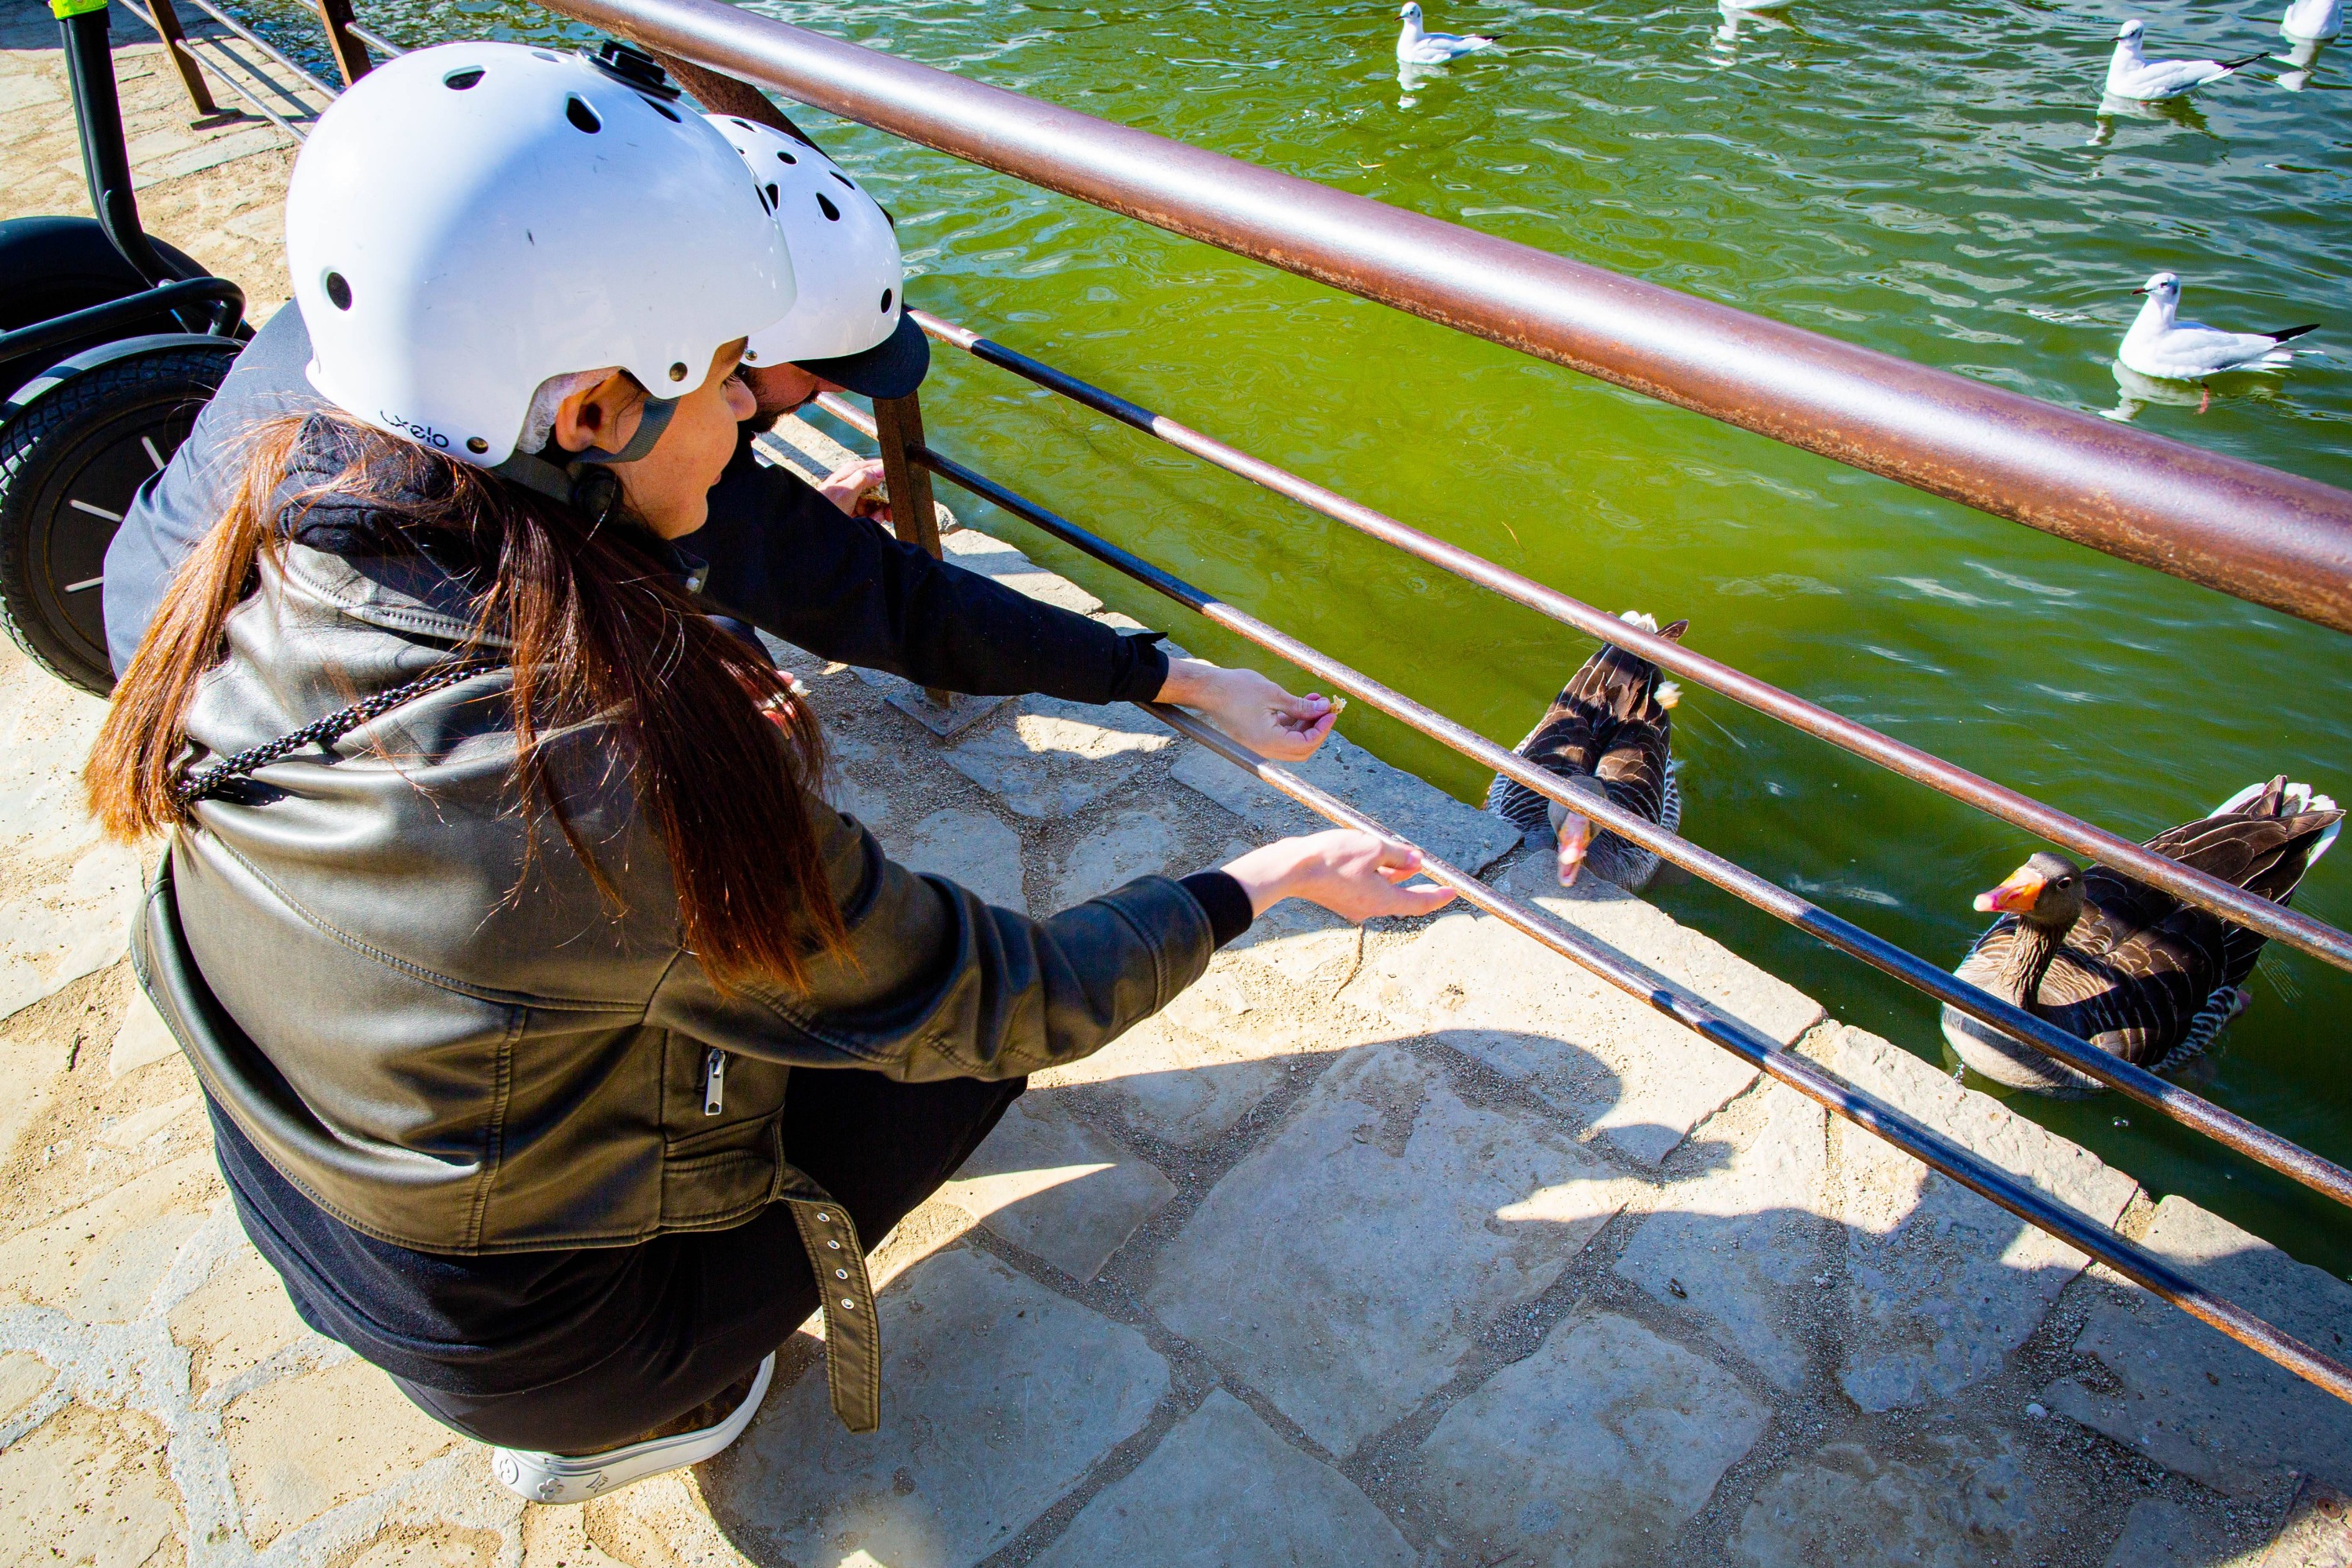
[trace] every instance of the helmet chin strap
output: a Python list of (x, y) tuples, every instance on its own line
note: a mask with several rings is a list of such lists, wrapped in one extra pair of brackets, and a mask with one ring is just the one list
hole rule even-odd
[(567, 457), (561, 464), (539, 454), (516, 452), (490, 470), (542, 496), (574, 507), (587, 515), (593, 526), (602, 526), (619, 504), (621, 496), (617, 477), (609, 472), (610, 465), (639, 461), (652, 451), (673, 417), (679, 399), (647, 399), (634, 434), (620, 450), (614, 451), (593, 447)]

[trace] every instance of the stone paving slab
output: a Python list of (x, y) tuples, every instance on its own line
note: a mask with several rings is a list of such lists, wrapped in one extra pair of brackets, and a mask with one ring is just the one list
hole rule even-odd
[(1698, 1123), (1755, 1080), (1753, 1068), (1492, 917), (1465, 910), (1443, 914), (1409, 945), (1373, 957), (1346, 994), (1351, 1002), (1381, 1016), (1401, 1032), (1440, 1037), (1527, 1088), (1627, 1157), (1652, 1165), (1663, 1161)]
[[(1417, 777), (1390, 765), (1335, 732), (1309, 761), (1284, 764), (1305, 780), (1351, 803), (1390, 829), (1447, 862), (1475, 875), (1518, 843), (1519, 836), (1507, 822), (1457, 800)], [(1208, 750), (1187, 742), (1172, 770), (1175, 780), (1208, 796), (1270, 837), (1323, 831), (1332, 825)]]
[(1111, 1108), (1114, 1114), (1144, 1133), (1178, 1144), (1202, 1145), (1223, 1136), (1296, 1070), (1297, 1054), (1313, 1048), (1314, 1033), (1292, 1014), (1256, 1006), (1232, 955), (1219, 954), (1206, 978), (1178, 997), (1175, 1003), (1090, 1058), (1034, 1076), (1033, 1089), (1074, 1089)]
[(80, 768), (106, 710), (98, 700), (69, 691), (14, 650), (0, 676), (0, 753), (10, 760), (0, 779), (0, 1016), (6, 1016), (116, 962), (123, 951), (141, 882), (139, 855), (104, 839), (83, 808)]
[[(2101, 1268), (2088, 1284), (2096, 1299), (2074, 1348), (2096, 1359), (2108, 1376), (2063, 1378), (2046, 1392), (2052, 1408), (2223, 1493), (2253, 1494), (2273, 1487), (2286, 1469), (2310, 1476), (2339, 1490), (2352, 1490), (2352, 1407), (2286, 1373), (2249, 1350)], [(2293, 1259), (2257, 1237), (2177, 1195), (2160, 1202), (2141, 1244), (2212, 1289), (2332, 1357), (2352, 1361), (2352, 1285)]]
[(1023, 879), (1022, 842), (1018, 833), (994, 816), (974, 810), (942, 808), (903, 828), (896, 824), (875, 830), (890, 856), (911, 870), (940, 877), (970, 889), (988, 903), (1026, 914), (1031, 912)]
[(941, 539), (943, 557), (953, 563), (1032, 597), (1082, 615), (1092, 615), (1103, 609), (1103, 602), (1074, 583), (1038, 565), (1015, 546), (976, 531), (963, 530)]
[(1779, 1084), (1767, 1083), (1727, 1116), (1745, 1112), (1738, 1136), (1714, 1120), (1701, 1131), (1700, 1152), (1715, 1158), (1710, 1168), (1659, 1194), (1656, 1211), (1643, 1221), (1614, 1267), (1618, 1274), (1646, 1289), (1664, 1311), (1703, 1324), (1780, 1388), (1793, 1393), (1805, 1386), (1812, 1372), (1804, 1331), (1832, 1283), (1832, 1249), (1841, 1243), (1827, 1220), (1827, 1112)]
[(1749, 1568), (1814, 1568), (1824, 1563), (1878, 1563), (1958, 1568), (2041, 1560), (2039, 1553), (2060, 1545), (2049, 1526), (2065, 1522), (2041, 1512), (2033, 1470), (2011, 1438), (1952, 1434), (1898, 1447), (1849, 1441), (1828, 1445), (1776, 1474), (1757, 1492), (1730, 1543), (1730, 1561)]
[(946, 763), (1022, 816), (1039, 819), (1063, 818), (1091, 805), (1125, 782), (1146, 758), (1173, 744), (1173, 736), (1129, 707), (1100, 708), (1034, 694), (1019, 700), (1007, 719), (969, 734), (943, 752)]
[(1053, 1547), (1036, 1560), (1037, 1568), (1097, 1568), (1115, 1562), (1126, 1568), (1221, 1568), (1242, 1564), (1297, 1568), (1409, 1568), (1416, 1555), (1375, 1505), (1344, 1478), (1286, 1443), (1242, 1403), (1222, 1390), (1213, 1390), (1201, 1407), (1166, 1436), (1139, 1468), (1093, 1498)]
[(1476, 1534), (1482, 1552), (1499, 1547), (1534, 1564), (1608, 1564), (1641, 1559), (1664, 1544), (1706, 1501), (1723, 1475), (1761, 1436), (1773, 1414), (1719, 1366), (1620, 1316), (1603, 1314), (1559, 1326), (1535, 1353), (1506, 1369), (1445, 1415), (1421, 1447), (1425, 1489), (1433, 1508)]
[(1092, 1280), (1124, 1241), (1172, 1198), (1176, 1188), (1158, 1168), (1056, 1108), (1051, 1092), (1037, 1092), (1020, 1100), (938, 1197), (968, 1212), (1001, 1237), (1026, 1249), (1079, 1281)]
[[(1832, 1125), (1832, 1149), (1838, 1170), (1832, 1212), (1846, 1227), (1844, 1294), (1852, 1322), (1840, 1384), (1862, 1409), (1875, 1411), (1945, 1398), (2000, 1368), (2006, 1354), (2023, 1342), (2088, 1258), (1842, 1120)], [(1807, 1037), (1801, 1048), (1847, 1082), (1897, 1105), (2105, 1226), (2114, 1225), (2138, 1189), (2132, 1178), (1879, 1037), (1840, 1025), (1826, 1025)]]
[(814, 1368), (769, 1405), (736, 1448), (707, 1469), (705, 1489), (723, 1523), (739, 1521), (786, 1561), (805, 1564), (882, 1563), (894, 1568), (934, 1568), (974, 1563), (994, 1550), (1076, 1482), (1089, 1465), (1139, 1427), (1169, 1388), (1167, 1364), (1139, 1334), (1045, 1289), (993, 1258), (960, 1247), (934, 1254), (882, 1293), (883, 1429), (869, 1437), (846, 1435), (832, 1414), (822, 1371)]
[(1146, 1300), (1169, 1326), (1255, 1386), (1328, 1451), (1343, 1456), (1452, 1377), (1480, 1329), (1538, 1294), (1631, 1196), (1633, 1184), (1546, 1123), (1521, 1111), (1481, 1108), (1464, 1100), (1439, 1069), (1399, 1047), (1355, 1050), (1327, 1071), (1276, 1137), (1224, 1177), (1159, 1260)]

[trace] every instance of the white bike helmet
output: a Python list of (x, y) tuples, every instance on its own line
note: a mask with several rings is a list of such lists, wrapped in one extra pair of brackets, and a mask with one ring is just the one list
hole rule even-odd
[(903, 310), (903, 260), (889, 217), (866, 191), (811, 142), (736, 116), (710, 115), (706, 118), (741, 156), (771, 205), (794, 267), (798, 295), (791, 312), (751, 337), (744, 357), (748, 366), (795, 363), (854, 391), (886, 398), (911, 393), (928, 367), (928, 342)]
[(736, 153), (633, 51), (608, 45), (606, 62), (521, 45), (465, 41), (415, 51), (375, 68), (326, 110), (296, 162), (286, 205), (286, 252), (297, 299), (314, 349), (308, 377), (331, 403), (365, 422), (467, 463), (497, 468), (512, 455), (537, 389), (552, 376), (617, 365), (633, 374), (655, 401), (637, 445), (649, 448), (675, 398), (700, 385), (719, 348), (785, 316), (795, 300), (792, 263), (761, 194)]

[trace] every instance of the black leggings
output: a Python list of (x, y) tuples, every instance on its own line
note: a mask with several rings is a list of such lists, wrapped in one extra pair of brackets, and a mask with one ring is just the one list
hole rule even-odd
[[(818, 1309), (818, 1289), (790, 1213), (779, 1203), (734, 1229), (663, 1238), (675, 1251), (664, 1305), (639, 1332), (586, 1371), (522, 1393), (483, 1396), (456, 1394), (394, 1378), (412, 1401), (444, 1423), (485, 1443), (518, 1448), (584, 1454), (614, 1447), (705, 1402), (751, 1370)], [(1025, 1088), (1025, 1079), (993, 1083), (962, 1079), (909, 1086), (865, 1070), (795, 1071), (784, 1115), (785, 1156), (843, 1204), (869, 1249), (954, 1173)]]

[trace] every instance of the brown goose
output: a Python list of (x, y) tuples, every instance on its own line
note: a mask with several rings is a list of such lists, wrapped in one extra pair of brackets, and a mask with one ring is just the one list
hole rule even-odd
[[(1612, 644), (1604, 644), (1578, 671), (1536, 728), (1513, 750), (1582, 792), (1597, 794), (1673, 833), (1678, 829), (1681, 804), (1671, 759), (1671, 710), (1679, 701), (1679, 688), (1660, 679), (1654, 664)], [(1657, 856), (1606, 831), (1596, 832), (1590, 819), (1498, 774), (1487, 793), (1486, 808), (1518, 826), (1526, 841), (1556, 846), (1559, 883), (1570, 887), (1587, 865), (1601, 878), (1630, 891), (1641, 891), (1656, 874)], [(1678, 641), (1689, 623), (1678, 620), (1662, 630), (1651, 616), (1629, 610), (1621, 618), (1649, 632)]]
[[(2021, 1005), (2102, 1049), (2152, 1071), (2170, 1070), (2197, 1057), (2252, 999), (2243, 986), (2267, 939), (2100, 865), (2084, 871), (2062, 856), (2043, 851), (1974, 901), (1978, 910), (2000, 914), (1955, 971), (1959, 977)], [(2343, 815), (2332, 800), (2283, 776), (2242, 790), (2210, 815), (2147, 840), (2145, 847), (2283, 904), (2338, 834)], [(2095, 1081), (1948, 1005), (1942, 1011), (1943, 1034), (1967, 1066), (2002, 1084), (2040, 1092), (2067, 1094), (2095, 1090)]]

